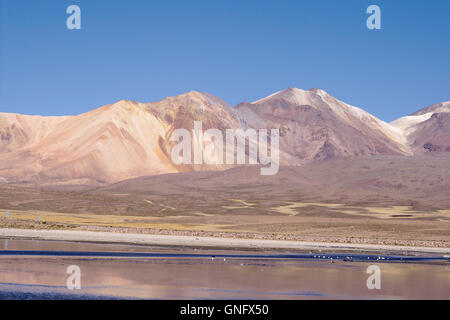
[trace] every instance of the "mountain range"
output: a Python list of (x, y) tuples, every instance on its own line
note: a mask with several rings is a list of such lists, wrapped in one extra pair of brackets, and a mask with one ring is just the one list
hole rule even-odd
[(228, 129), (280, 129), (280, 166), (300, 166), (318, 161), (376, 156), (414, 157), (430, 153), (441, 153), (450, 152), (450, 101), (433, 105), (390, 123), (385, 122), (359, 108), (346, 104), (320, 89), (303, 90), (295, 88), (288, 88), (252, 103), (245, 102), (232, 107), (219, 98), (209, 94), (194, 91), (157, 102), (144, 103), (122, 100), (76, 116), (47, 117), (5, 113), (0, 113), (0, 182), (9, 183), (104, 185), (132, 178), (170, 173), (229, 169), (231, 165), (181, 165), (173, 163), (170, 156), (174, 143), (171, 138), (175, 130), (181, 128), (192, 130), (195, 121), (202, 121), (204, 130), (214, 128), (224, 131)]

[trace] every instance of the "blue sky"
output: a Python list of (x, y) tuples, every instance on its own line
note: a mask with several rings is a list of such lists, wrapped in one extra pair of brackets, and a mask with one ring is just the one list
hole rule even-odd
[[(208, 92), (220, 97), (232, 105), (261, 98), (279, 90), (293, 86), (304, 89), (321, 88), (345, 102), (361, 107), (388, 122), (432, 104), (450, 99), (450, 0), (390, 0), (386, 1), (344, 0), (276, 0), (181, 0), (147, 1), (133, 0), (42, 0), (38, 1), (0, 0), (0, 112), (51, 115), (78, 114), (121, 99), (149, 102), (193, 90)], [(380, 6), (382, 14), (382, 30), (368, 30), (366, 26), (366, 9), (371, 3)], [(66, 29), (66, 8), (73, 3), (79, 5), (82, 13), (82, 30)]]

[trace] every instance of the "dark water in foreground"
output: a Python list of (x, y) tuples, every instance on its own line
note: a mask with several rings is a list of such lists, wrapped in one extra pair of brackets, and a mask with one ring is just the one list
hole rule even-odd
[[(221, 250), (84, 243), (25, 240), (0, 240), (0, 299), (213, 299), (400, 299), (450, 299), (450, 258), (438, 256), (402, 256), (336, 252), (284, 252)], [(81, 271), (81, 290), (69, 290), (66, 285), (68, 277), (67, 266), (78, 265)], [(368, 290), (366, 282), (369, 276), (367, 268), (373, 265), (379, 266), (381, 273), (380, 281), (381, 289)]]

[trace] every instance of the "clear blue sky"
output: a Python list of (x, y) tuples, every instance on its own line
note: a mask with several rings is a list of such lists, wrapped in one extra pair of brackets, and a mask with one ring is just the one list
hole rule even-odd
[[(322, 88), (343, 101), (361, 107), (388, 122), (437, 102), (450, 100), (450, 0), (341, 0), (291, 0), (182, 0), (176, 1), (126, 0), (42, 0), (38, 1), (0, 0), (0, 111), (30, 114), (55, 115), (78, 114), (121, 99), (149, 102), (193, 90), (208, 92), (220, 97), (232, 105), (261, 98), (281, 89), (293, 86), (304, 89)], [(371, 4), (380, 5), (382, 12), (382, 30), (372, 31), (366, 28), (366, 8)], [(72, 4), (80, 5), (82, 12), (82, 30), (66, 29), (66, 8)]]

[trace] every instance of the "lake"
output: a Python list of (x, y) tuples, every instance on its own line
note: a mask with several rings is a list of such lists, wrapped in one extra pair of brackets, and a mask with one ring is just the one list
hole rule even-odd
[[(361, 252), (345, 252), (253, 251), (144, 246), (138, 245), (0, 239), (0, 299), (7, 299), (450, 299), (450, 258), (437, 255), (398, 256), (387, 253), (380, 255)], [(68, 290), (67, 281), (70, 276), (67, 272), (68, 266), (78, 266), (80, 271), (80, 289)], [(372, 274), (367, 272), (367, 268), (374, 265), (380, 269), (380, 289), (368, 289), (367, 280)]]

